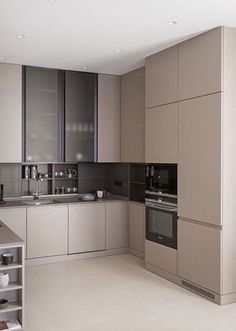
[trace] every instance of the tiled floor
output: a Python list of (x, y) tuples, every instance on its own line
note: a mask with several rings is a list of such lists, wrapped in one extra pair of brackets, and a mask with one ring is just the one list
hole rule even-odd
[(236, 304), (221, 307), (187, 291), (143, 269), (143, 261), (130, 255), (120, 255), (107, 257), (40, 266), (28, 267), (26, 271), (26, 331), (153, 331), (232, 331), (236, 331)]

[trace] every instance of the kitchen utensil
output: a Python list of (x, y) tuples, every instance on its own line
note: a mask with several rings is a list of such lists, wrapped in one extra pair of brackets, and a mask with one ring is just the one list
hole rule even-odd
[(5, 309), (8, 305), (8, 300), (6, 299), (1, 299), (0, 302), (0, 309)]
[(8, 265), (13, 263), (13, 254), (9, 253), (6, 253), (2, 254), (2, 262), (4, 265)]
[(0, 288), (3, 288), (8, 286), (9, 282), (9, 274), (7, 273), (0, 273)]

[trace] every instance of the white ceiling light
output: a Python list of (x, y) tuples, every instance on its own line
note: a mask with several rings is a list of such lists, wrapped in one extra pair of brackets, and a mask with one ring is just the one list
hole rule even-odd
[(172, 20), (167, 23), (170, 25), (177, 25), (178, 24), (177, 20)]
[(25, 35), (20, 33), (15, 36), (19, 39), (24, 39), (25, 37)]
[(116, 49), (115, 50), (116, 53), (121, 53), (122, 51), (123, 50), (118, 48)]
[(89, 68), (87, 66), (83, 66), (83, 69), (86, 70)]
[(5, 61), (7, 59), (4, 57), (0, 57), (0, 61)]

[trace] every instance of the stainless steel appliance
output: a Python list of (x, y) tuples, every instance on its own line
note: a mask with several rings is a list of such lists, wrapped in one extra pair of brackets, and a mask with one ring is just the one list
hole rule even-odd
[(145, 195), (146, 217), (146, 239), (172, 248), (177, 249), (177, 164), (169, 165), (163, 165), (157, 164), (155, 165), (147, 165), (146, 170), (146, 186)]

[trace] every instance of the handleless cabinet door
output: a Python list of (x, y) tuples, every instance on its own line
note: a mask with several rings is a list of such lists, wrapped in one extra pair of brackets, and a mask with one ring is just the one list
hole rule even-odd
[(146, 109), (145, 114), (145, 161), (152, 163), (177, 163), (177, 102), (169, 105), (161, 106), (150, 109)]
[(220, 293), (221, 281), (221, 241), (222, 231), (211, 227), (196, 224), (186, 221), (179, 221), (178, 228), (178, 276), (217, 293)]
[(139, 204), (131, 202), (129, 202), (129, 247), (141, 252), (144, 252), (144, 241), (145, 233), (144, 235), (145, 221), (145, 207), (143, 204)]
[(144, 142), (145, 138), (145, 74), (145, 68), (143, 67), (121, 76), (121, 162), (144, 162), (145, 155), (145, 146)]
[(60, 74), (58, 70), (52, 69), (33, 67), (26, 67), (25, 70), (25, 162), (57, 162), (61, 161), (61, 146), (60, 123), (61, 119), (60, 98)]
[(146, 59), (146, 68), (145, 82), (146, 86), (145, 91), (145, 100), (146, 108), (149, 108), (177, 101), (177, 46), (174, 46), (151, 56)]
[(184, 101), (179, 103), (178, 126), (178, 198), (179, 216), (186, 218), (217, 225), (221, 225), (221, 93)]
[(68, 210), (67, 206), (47, 206), (45, 207), (37, 207), (27, 208), (27, 258), (32, 258), (45, 257), (57, 255), (64, 255), (68, 253)]
[(128, 245), (128, 206), (126, 202), (113, 202), (111, 203), (106, 203), (106, 247), (107, 249), (111, 249), (127, 247)]
[(99, 74), (98, 77), (98, 162), (120, 162), (120, 137), (121, 139), (120, 130), (120, 76), (112, 75)]
[(73, 205), (69, 205), (69, 254), (97, 251), (105, 249), (105, 203), (92, 203), (94, 204), (87, 203), (89, 204)]
[(0, 163), (22, 163), (22, 67), (18, 65), (4, 64), (0, 64), (0, 114), (1, 118), (0, 123)]
[(96, 135), (96, 98), (97, 78), (97, 74), (70, 71), (66, 71), (65, 76), (65, 161), (72, 162), (76, 161), (83, 162), (95, 161), (96, 157), (96, 143), (95, 139)]
[(216, 92), (222, 91), (223, 88), (222, 83), (222, 68), (223, 58), (222, 51), (223, 47), (222, 45), (223, 41), (222, 36), (223, 32), (222, 28), (218, 28), (188, 40), (178, 45), (178, 100), (188, 99), (194, 97), (205, 95)]

